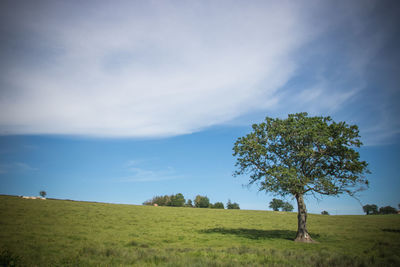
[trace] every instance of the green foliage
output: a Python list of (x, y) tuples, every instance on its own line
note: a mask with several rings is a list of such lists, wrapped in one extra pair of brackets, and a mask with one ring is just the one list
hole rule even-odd
[(179, 207), (183, 207), (185, 203), (185, 199), (183, 195), (184, 194), (179, 193), (175, 195), (171, 195), (170, 197), (171, 201), (169, 206)]
[(233, 175), (250, 175), (250, 184), (257, 183), (260, 191), (264, 190), (280, 196), (292, 195), (296, 198), (298, 206), (298, 229), (295, 241), (302, 242), (313, 242), (306, 228), (307, 212), (304, 200), (304, 194), (338, 195), (344, 193), (353, 195), (358, 191), (364, 189), (363, 185), (368, 186), (368, 182), (363, 175), (368, 172), (366, 162), (360, 160), (360, 154), (354, 149), (362, 146), (357, 125), (348, 125), (344, 122), (335, 123), (330, 117), (308, 117), (308, 113), (299, 113), (295, 114), (289, 114), (287, 119), (271, 118), (267, 117), (264, 123), (253, 124), (251, 133), (243, 137), (238, 138), (233, 147), (237, 169)]
[(193, 204), (191, 199), (188, 199), (185, 205), (187, 207), (193, 207)]
[(216, 202), (215, 204), (211, 205), (211, 208), (218, 209), (224, 209), (224, 204), (221, 202)]
[(45, 198), (47, 194), (46, 191), (40, 191), (39, 193), (41, 197)]
[(283, 200), (279, 199), (273, 198), (271, 202), (269, 203), (269, 207), (275, 211), (279, 211), (280, 208), (283, 211), (289, 212), (293, 211), (294, 208), (293, 207), (289, 202), (284, 202)]
[(283, 207), (284, 203), (281, 199), (279, 199), (273, 198), (271, 202), (269, 203), (269, 207), (275, 211), (279, 211), (279, 209)]
[(328, 212), (324, 210), (324, 211), (321, 212), (322, 215), (329, 215), (329, 213)]
[(400, 241), (399, 236), (400, 215), (374, 216), (327, 216), (308, 214), (313, 223), (309, 226), (311, 234), (319, 243), (311, 246), (292, 242), (296, 232), (295, 223), (298, 215), (294, 213), (280, 213), (264, 211), (199, 209), (141, 206), (54, 200), (26, 200), (16, 197), (0, 196), (0, 262), (7, 266), (176, 266), (346, 266), (400, 266)]
[(157, 204), (159, 206), (169, 206), (169, 205), (171, 201), (170, 196), (166, 195), (164, 196), (156, 196), (151, 199), (152, 200), (148, 200), (144, 202), (143, 201), (143, 205), (152, 205)]
[(285, 202), (282, 207), (282, 211), (289, 212), (293, 211), (294, 208), (293, 205), (292, 206), (289, 202)]
[(179, 193), (175, 195), (154, 196), (151, 200), (144, 201), (143, 204), (144, 205), (152, 205), (156, 204), (159, 206), (167, 206), (180, 207), (184, 206), (185, 202), (185, 200), (183, 194)]
[[(175, 195), (156, 196), (151, 199), (144, 202), (143, 201), (143, 205), (147, 205), (152, 206), (156, 204), (159, 206), (186, 207), (208, 208), (223, 209), (224, 209), (224, 204), (221, 202), (216, 202), (215, 204), (211, 204), (208, 197), (204, 196), (197, 195), (194, 201), (194, 206), (192, 200), (188, 199), (186, 203), (183, 194), (179, 193)], [(237, 210), (240, 206), (236, 203), (234, 203), (234, 206)]]
[(379, 208), (379, 212), (377, 205), (373, 204), (368, 204), (363, 206), (363, 209), (367, 216), (368, 215), (374, 215), (379, 214), (383, 215), (388, 214), (397, 214), (397, 210), (394, 208), (390, 206), (383, 207)]
[(378, 214), (378, 209), (377, 205), (373, 204), (368, 204), (363, 206), (363, 210), (366, 214), (367, 215), (373, 215)]
[(208, 197), (204, 196), (197, 195), (194, 201), (194, 206), (197, 208), (208, 208), (210, 206), (210, 202)]
[(227, 205), (227, 209), (240, 209), (240, 208), (239, 204), (235, 202), (233, 203), (232, 204), (231, 200), (228, 200), (226, 207)]
[(284, 196), (288, 194), (296, 195), (311, 192), (326, 195), (336, 195), (346, 193), (352, 194), (358, 190), (357, 185), (369, 185), (363, 174), (368, 173), (366, 161), (360, 161), (360, 154), (352, 148), (361, 147), (361, 142), (357, 125), (348, 125), (343, 122), (336, 123), (329, 117), (308, 117), (307, 113), (289, 114), (288, 119), (271, 118), (267, 117), (265, 122), (252, 125), (253, 131), (249, 134), (238, 139), (233, 146), (234, 154), (237, 158), (235, 175), (240, 175), (250, 173), (250, 184), (258, 183), (260, 189)]
[(384, 206), (386, 207), (382, 207), (379, 209), (379, 213), (384, 215), (387, 214), (397, 214), (397, 210), (394, 208), (390, 206)]

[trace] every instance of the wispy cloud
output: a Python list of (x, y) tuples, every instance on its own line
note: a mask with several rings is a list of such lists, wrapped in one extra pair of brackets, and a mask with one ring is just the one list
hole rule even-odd
[[(312, 33), (307, 33), (301, 12), (301, 5), (268, 3), (260, 5), (234, 4), (230, 2), (184, 3), (176, 5), (171, 2), (148, 2), (141, 4), (123, 1), (111, 6), (106, 0), (95, 5), (75, 6), (70, 3), (50, 2), (40, 5), (9, 4), (10, 8), (16, 8), (20, 15), (16, 18), (3, 12), (6, 28), (1, 30), (11, 44), (16, 42), (20, 47), (15, 51), (6, 45), (10, 52), (6, 57), (7, 65), (3, 60), (1, 83), (6, 89), (1, 92), (0, 105), (0, 124), (4, 133), (53, 133), (116, 136), (166, 136), (192, 132), (202, 128), (228, 121), (243, 113), (260, 106), (268, 107), (274, 100), (274, 92), (286, 83), (296, 69), (296, 65), (289, 55), (306, 42)], [(53, 15), (43, 17), (44, 13)]]
[(39, 169), (33, 167), (28, 164), (21, 162), (14, 162), (10, 163), (6, 163), (0, 164), (0, 174), (10, 173), (15, 172), (25, 172), (36, 171)]
[(173, 167), (169, 167), (162, 169), (153, 169), (141, 167), (141, 164), (150, 160), (129, 160), (125, 166), (125, 171), (129, 174), (117, 180), (123, 182), (151, 182), (180, 179), (184, 177), (176, 173)]

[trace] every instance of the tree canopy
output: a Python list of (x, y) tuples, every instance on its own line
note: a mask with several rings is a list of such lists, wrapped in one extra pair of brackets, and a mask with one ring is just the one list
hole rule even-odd
[(240, 208), (239, 204), (235, 202), (233, 204), (230, 199), (229, 201), (228, 199), (227, 205), (226, 203), (227, 209), (240, 209)]
[(208, 208), (210, 206), (210, 202), (208, 197), (199, 195), (197, 195), (194, 201), (194, 206), (197, 208)]
[(288, 202), (284, 202), (283, 200), (279, 199), (273, 198), (271, 202), (269, 203), (269, 207), (275, 211), (279, 211), (280, 208), (283, 211), (293, 211), (293, 206)]
[(45, 198), (47, 194), (46, 191), (40, 191), (39, 193), (41, 197)]
[(377, 205), (373, 204), (368, 204), (363, 206), (363, 211), (367, 214), (365, 215), (378, 214), (378, 209)]
[(185, 199), (182, 193), (179, 193), (175, 195), (171, 195), (170, 198), (171, 199), (170, 206), (181, 207), (183, 207), (185, 203)]
[(284, 202), (283, 206), (282, 207), (282, 211), (289, 212), (293, 211), (294, 208), (293, 205), (292, 205), (288, 202)]
[(296, 241), (313, 242), (306, 229), (306, 220), (307, 214), (303, 198), (305, 194), (338, 195), (344, 193), (352, 195), (360, 189), (359, 185), (369, 185), (364, 175), (367, 171), (367, 162), (360, 160), (360, 153), (354, 149), (362, 146), (357, 125), (349, 125), (344, 122), (335, 123), (330, 117), (309, 117), (307, 113), (291, 114), (285, 119), (267, 117), (265, 122), (252, 125), (252, 132), (243, 137), (238, 138), (233, 148), (237, 169), (233, 175), (249, 175), (250, 184), (257, 183), (260, 190), (283, 196), (292, 195), (296, 197), (299, 213), (299, 223)]
[(159, 206), (167, 206), (180, 207), (184, 206), (185, 202), (185, 198), (184, 198), (183, 194), (179, 193), (175, 195), (154, 196), (151, 200), (149, 200), (146, 201), (142, 204), (147, 205), (152, 205), (156, 204)]
[(269, 207), (275, 211), (279, 211), (279, 209), (283, 207), (284, 203), (283, 200), (279, 199), (273, 198), (271, 202), (269, 203)]
[(218, 209), (224, 209), (224, 204), (221, 202), (218, 202), (214, 203), (212, 206), (211, 204), (211, 208)]
[(397, 212), (398, 211), (394, 208), (390, 206), (387, 206), (379, 208), (379, 213), (382, 214), (396, 214)]
[[(173, 195), (155, 196), (151, 199), (144, 202), (143, 201), (143, 205), (169, 206), (176, 207), (187, 207), (204, 208), (225, 209), (223, 202), (217, 202), (212, 204), (207, 196), (197, 195), (193, 201), (189, 198), (185, 203), (185, 196), (181, 193)], [(228, 209), (240, 209), (239, 204), (237, 203), (231, 203), (229, 199), (227, 206)]]

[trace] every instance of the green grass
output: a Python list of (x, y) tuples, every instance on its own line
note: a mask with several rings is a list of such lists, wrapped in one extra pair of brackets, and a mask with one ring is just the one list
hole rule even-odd
[(400, 215), (366, 216), (335, 216), (309, 215), (308, 228), (312, 236), (319, 243), (311, 244), (302, 244), (293, 242), (296, 233), (297, 221), (297, 213), (260, 211), (203, 209), (123, 205), (55, 200), (29, 200), (8, 196), (0, 196), (0, 265), (47, 266), (230, 266), (400, 266)]

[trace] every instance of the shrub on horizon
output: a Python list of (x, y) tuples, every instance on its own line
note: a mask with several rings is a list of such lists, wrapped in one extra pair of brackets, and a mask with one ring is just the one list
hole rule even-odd
[(212, 206), (211, 204), (211, 208), (218, 209), (224, 209), (224, 204), (221, 202), (218, 202), (214, 203)]
[(240, 209), (239, 204), (235, 202), (233, 204), (230, 199), (229, 201), (228, 199), (227, 208), (228, 209)]

